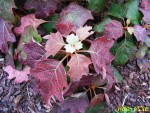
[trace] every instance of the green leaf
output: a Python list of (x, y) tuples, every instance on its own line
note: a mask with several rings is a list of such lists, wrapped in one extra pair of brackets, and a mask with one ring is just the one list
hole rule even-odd
[(140, 46), (139, 49), (136, 54), (136, 58), (141, 58), (145, 56), (147, 49), (148, 51), (148, 46), (145, 44), (144, 44)]
[[(120, 42), (118, 44), (117, 41), (111, 49), (111, 52), (112, 50), (115, 54), (115, 58), (113, 62), (114, 64), (115, 65), (122, 65), (126, 63), (130, 57), (134, 56), (135, 55), (134, 52), (136, 48), (135, 44), (134, 43), (132, 35), (128, 35), (130, 34), (126, 32), (126, 38)], [(115, 49), (117, 50), (114, 50)]]
[(101, 103), (92, 107), (88, 107), (85, 113), (103, 113), (105, 109), (104, 107), (104, 103)]
[(111, 20), (112, 19), (109, 18), (105, 19), (100, 23), (94, 27), (94, 31), (100, 32), (100, 33), (104, 31), (104, 26), (110, 22)]
[(114, 74), (118, 82), (118, 83), (122, 83), (123, 79), (121, 75), (117, 69), (113, 66), (112, 67), (114, 71)]
[(29, 26), (25, 28), (24, 32), (21, 37), (19, 45), (16, 50), (16, 52), (15, 50), (16, 54), (20, 52), (21, 55), (24, 60), (25, 58), (26, 60), (27, 56), (24, 50), (23, 49), (24, 44), (30, 43), (28, 42), (31, 40), (32, 36), (34, 40), (39, 43), (43, 40), (42, 39), (40, 35), (38, 35), (38, 33), (36, 29), (30, 26)]
[(132, 24), (139, 24), (142, 18), (142, 14), (140, 13), (138, 9), (139, 1), (140, 0), (129, 0), (125, 5), (127, 9), (127, 13), (126, 17), (130, 19)]
[(107, 2), (107, 0), (94, 0), (94, 3), (93, 0), (88, 0), (89, 6), (88, 4), (88, 8), (92, 11), (99, 11), (97, 12), (103, 11)]
[(4, 19), (6, 21), (12, 23), (14, 23), (15, 19), (15, 18), (13, 14), (12, 8), (15, 8), (16, 7), (14, 1), (15, 0), (0, 0), (0, 17)]
[(42, 40), (41, 36), (37, 33), (39, 32), (34, 28), (30, 26), (27, 26), (29, 27), (25, 28), (25, 30), (21, 38), (22, 38), (23, 42), (28, 43), (30, 40), (32, 36), (33, 38), (36, 42), (40, 43)]
[(108, 11), (108, 14), (118, 18), (124, 19), (126, 15), (127, 11), (126, 13), (126, 9), (125, 6), (124, 6), (120, 4), (113, 3), (110, 7)]
[(58, 19), (58, 15), (54, 15), (50, 18), (52, 19), (50, 20), (54, 22), (49, 22), (42, 24), (42, 26), (45, 30), (47, 34), (50, 34), (53, 30), (54, 28), (55, 30), (55, 24), (57, 23)]

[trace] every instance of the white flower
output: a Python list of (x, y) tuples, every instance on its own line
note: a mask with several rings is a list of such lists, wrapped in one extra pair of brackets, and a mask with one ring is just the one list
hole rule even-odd
[(78, 36), (76, 36), (73, 34), (69, 35), (66, 37), (66, 39), (67, 43), (71, 45), (75, 45), (75, 42), (76, 44), (79, 40)]
[(82, 41), (75, 43), (74, 48), (75, 46), (76, 51), (77, 50), (81, 49), (83, 44), (80, 42)]
[(66, 52), (74, 53), (72, 52), (76, 51), (75, 48), (68, 44), (66, 44), (64, 48), (66, 49)]
[(134, 28), (132, 27), (127, 27), (127, 30), (131, 36), (134, 32)]
[(67, 50), (65, 51), (68, 52), (72, 53), (76, 51), (77, 50), (81, 49), (83, 45), (79, 39), (80, 38), (76, 35), (72, 34), (70, 36), (69, 34), (66, 38), (66, 42), (69, 44), (65, 44), (65, 47), (63, 47)]

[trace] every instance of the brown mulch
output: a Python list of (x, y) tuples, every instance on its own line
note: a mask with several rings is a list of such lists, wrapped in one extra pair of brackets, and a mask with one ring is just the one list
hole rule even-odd
[[(150, 96), (150, 55), (148, 55), (144, 57), (144, 58), (136, 60), (130, 60), (130, 61), (127, 65), (123, 66), (118, 66), (117, 68), (122, 76), (123, 78), (123, 83), (116, 84), (117, 87), (114, 93), (110, 95), (110, 105), (107, 104), (106, 107), (106, 113), (113, 113), (113, 111), (119, 107), (123, 106), (127, 106), (133, 108), (140, 106), (148, 107), (149, 109), (149, 111), (146, 113), (150, 113), (150, 101), (150, 97), (147, 96)], [(138, 113), (144, 113), (142, 111)]]
[(8, 80), (7, 78), (8, 74), (1, 70), (0, 71), (0, 113), (45, 113), (49, 111), (45, 108), (43, 103), (42, 100), (39, 95), (35, 96), (36, 94), (32, 93), (34, 92), (33, 90), (34, 88), (28, 83), (15, 84), (13, 81), (13, 78), (12, 80)]

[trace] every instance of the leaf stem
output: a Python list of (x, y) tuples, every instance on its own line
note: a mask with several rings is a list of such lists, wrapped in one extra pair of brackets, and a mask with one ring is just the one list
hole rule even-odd
[(71, 53), (69, 53), (59, 62), (63, 62), (68, 56), (70, 56)]
[(60, 53), (67, 54), (65, 50), (59, 50)]
[(75, 52), (79, 53), (82, 52), (88, 53), (88, 50), (79, 50)]

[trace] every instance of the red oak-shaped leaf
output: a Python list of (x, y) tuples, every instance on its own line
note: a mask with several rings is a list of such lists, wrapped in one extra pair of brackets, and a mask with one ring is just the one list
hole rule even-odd
[(81, 81), (71, 82), (70, 83), (66, 89), (65, 94), (64, 92), (64, 96), (70, 96), (72, 93), (73, 95), (73, 93), (77, 88), (91, 85), (93, 80), (94, 80), (94, 77), (96, 76), (92, 75), (87, 75), (89, 76), (83, 75), (81, 79), (79, 80)]
[(20, 26), (15, 28), (14, 31), (16, 34), (21, 35), (24, 31), (24, 29), (28, 26), (34, 26), (32, 27), (36, 28), (41, 24), (45, 22), (47, 22), (41, 19), (36, 19), (34, 14), (30, 14), (28, 15), (27, 15), (21, 18), (21, 25)]
[(61, 34), (65, 36), (69, 34), (72, 30), (73, 32), (73, 29), (74, 25), (70, 22), (66, 22), (62, 23), (56, 24), (56, 28)]
[(103, 102), (104, 96), (104, 94), (99, 94), (97, 95), (93, 98), (92, 99), (90, 102), (90, 106), (93, 107), (91, 106), (97, 105), (102, 102)]
[(66, 75), (65, 69), (64, 68), (61, 62), (58, 61), (53, 59), (46, 59), (48, 60), (39, 61), (33, 69), (31, 69), (31, 74), (34, 75), (35, 79), (39, 80), (39, 85), (38, 87), (41, 94), (44, 100), (47, 105), (50, 105), (49, 100), (52, 100), (52, 97), (55, 96), (58, 100), (62, 101), (63, 99), (63, 88), (67, 86)]
[(101, 73), (102, 69), (103, 66), (106, 70), (108, 64), (110, 64), (114, 58), (114, 57), (109, 51), (109, 49), (113, 46), (114, 42), (115, 41), (107, 39), (104, 35), (103, 37), (97, 38), (96, 41), (95, 39), (91, 45), (90, 49), (87, 51), (90, 53), (92, 61), (94, 65), (95, 70), (98, 74)]
[(117, 81), (114, 76), (114, 71), (111, 66), (112, 65), (107, 65), (106, 68), (107, 71), (106, 76), (108, 81), (107, 86), (106, 86), (108, 90), (112, 90), (111, 89), (113, 86)]
[(146, 10), (141, 8), (138, 9), (143, 13), (144, 17), (142, 18), (146, 23), (150, 23), (150, 10)]
[(58, 33), (52, 33), (49, 35), (43, 37), (44, 39), (48, 39), (47, 43), (46, 41), (45, 49), (47, 52), (46, 51), (46, 56), (49, 57), (51, 55), (55, 56), (58, 51), (65, 45), (63, 38), (63, 36), (59, 33), (61, 32), (56, 32)]
[[(65, 34), (63, 35), (68, 35), (68, 33), (72, 32), (70, 31), (75, 31), (79, 28), (83, 26), (86, 22), (87, 20), (92, 19), (93, 19), (93, 16), (91, 15), (91, 11), (88, 10), (82, 7), (75, 3), (71, 3), (68, 7), (63, 9), (59, 16), (59, 18), (58, 22), (56, 26), (56, 28), (59, 32)], [(73, 29), (68, 29), (71, 28)], [(68, 30), (63, 30), (66, 29)], [(65, 31), (67, 32), (64, 32)]]
[(37, 63), (36, 62), (46, 59), (46, 52), (43, 47), (35, 42), (31, 41), (27, 44), (24, 44), (24, 50), (27, 55), (27, 58), (24, 62), (24, 64), (31, 66), (29, 67), (35, 67), (33, 66)]
[(87, 95), (82, 95), (79, 97), (73, 97), (69, 98), (63, 102), (60, 103), (61, 110), (64, 111), (62, 112), (65, 113), (63, 112), (65, 111), (69, 111), (67, 110), (71, 111), (68, 113), (85, 113), (85, 111), (89, 104), (89, 101)]
[(72, 53), (71, 58), (67, 65), (70, 67), (68, 73), (69, 77), (70, 75), (71, 81), (75, 81), (73, 82), (78, 81), (81, 79), (82, 75), (87, 75), (89, 72), (89, 68), (88, 67), (90, 63), (91, 65), (91, 60), (87, 57), (81, 54), (73, 54)]
[(8, 52), (8, 47), (7, 42), (15, 42), (16, 40), (14, 35), (12, 31), (12, 26), (4, 21), (3, 19), (0, 19), (0, 50), (4, 53)]
[(35, 11), (35, 16), (38, 18), (45, 18), (52, 15), (59, 6), (61, 4), (61, 0), (27, 0), (25, 4), (25, 9), (34, 9)]
[(147, 37), (148, 33), (147, 33), (146, 29), (139, 25), (135, 25), (134, 28), (134, 36), (136, 37), (137, 41), (141, 41), (144, 42)]
[(113, 20), (112, 21), (104, 26), (104, 35), (109, 39), (113, 39), (117, 40), (119, 37), (123, 36), (124, 32), (123, 26), (122, 25), (119, 21)]
[(28, 81), (28, 74), (30, 74), (30, 67), (26, 67), (21, 71), (15, 69), (10, 66), (6, 66), (8, 67), (5, 67), (4, 71), (5, 71), (9, 74), (8, 79), (16, 78), (15, 79), (16, 84), (17, 83), (20, 83), (24, 81)]
[(150, 10), (150, 0), (142, 0), (141, 3), (141, 7), (146, 10)]
[(86, 26), (82, 27), (79, 27), (81, 28), (77, 29), (76, 33), (79, 37), (80, 40), (85, 40), (86, 38), (94, 33), (93, 31), (89, 31), (93, 28), (90, 26)]

